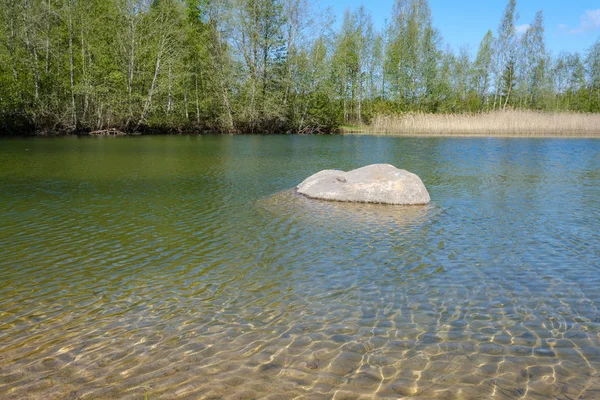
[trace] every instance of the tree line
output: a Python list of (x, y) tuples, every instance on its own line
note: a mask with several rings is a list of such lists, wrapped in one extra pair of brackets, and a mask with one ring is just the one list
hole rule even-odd
[(487, 31), (474, 55), (465, 47), (456, 52), (444, 45), (440, 32), (433, 26), (428, 0), (396, 0), (386, 27), (378, 30), (365, 7), (346, 11), (340, 23), (327, 11), (316, 17), (307, 0), (0, 0), (0, 134), (47, 133), (77, 133), (115, 129), (127, 132), (159, 132), (326, 133), (335, 131), (340, 125), (368, 123), (375, 114), (414, 112), (437, 113), (483, 112), (492, 110), (521, 109), (587, 112), (600, 112), (600, 40), (584, 53), (551, 54), (545, 46), (543, 12), (539, 11), (524, 33), (518, 33), (516, 0), (509, 0), (496, 32)]

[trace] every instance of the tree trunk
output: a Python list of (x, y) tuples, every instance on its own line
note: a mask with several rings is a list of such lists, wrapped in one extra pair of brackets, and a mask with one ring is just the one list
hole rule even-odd
[(226, 127), (227, 131), (231, 133), (232, 132), (234, 131), (234, 127), (232, 113), (228, 95), (226, 87), (224, 86), (224, 82), (220, 81), (223, 97), (225, 108), (227, 112)]
[(357, 122), (362, 125), (362, 72), (361, 74), (362, 67), (360, 63), (359, 62), (357, 78), (358, 83), (357, 92)]
[(503, 108), (503, 110), (506, 110), (507, 105), (509, 101), (512, 92), (513, 80), (513, 76), (511, 71), (511, 74), (509, 78), (509, 81), (508, 90), (505, 102)]
[(187, 89), (187, 85), (185, 85), (184, 88), (184, 94), (183, 92), (184, 98), (184, 110), (186, 122), (187, 124), (189, 121), (188, 102), (188, 98), (187, 95), (188, 91)]
[(77, 130), (78, 128), (76, 108), (75, 95), (75, 87), (74, 66), (73, 43), (73, 38), (72, 15), (72, 7), (69, 1), (68, 15), (69, 19), (69, 51), (70, 73), (71, 99), (72, 117), (72, 121), (74, 129)]
[(195, 95), (196, 115), (196, 122), (199, 127), (200, 124), (200, 110), (199, 99), (198, 80), (198, 73), (197, 68), (196, 66), (195, 81)]
[(86, 65), (85, 49), (84, 30), (83, 24), (82, 23), (81, 32), (81, 47), (82, 67), (82, 71), (83, 81), (85, 84), (84, 98), (84, 102), (83, 111), (81, 119), (83, 121), (83, 125), (87, 123), (85, 122), (89, 104), (89, 78), (87, 74)]
[(136, 127), (136, 131), (143, 124), (147, 114), (151, 106), (152, 101), (153, 93), (155, 89), (157, 80), (159, 74), (161, 62), (165, 44), (166, 38), (163, 36), (161, 39), (157, 55), (154, 72), (153, 78), (140, 118)]
[[(16, 63), (17, 59), (15, 57), (15, 40), (16, 42), (15, 36), (14, 17), (12, 13), (9, 13), (10, 17), (9, 16), (10, 34), (9, 40), (7, 46), (9, 52), (11, 63), (10, 61), (13, 76), (15, 83), (19, 82), (19, 74), (16, 67)], [(23, 101), (23, 92), (19, 90), (18, 97), (21, 102)]]
[(29, 34), (29, 30), (26, 19), (25, 15), (23, 15), (24, 29), (25, 30), (26, 46), (32, 57), (31, 67), (34, 77), (34, 86), (35, 100), (37, 101), (39, 98), (39, 73), (37, 65), (38, 64), (37, 55), (37, 51), (35, 47), (31, 42)]
[(218, 63), (217, 67), (218, 73), (218, 78), (224, 105), (226, 112), (226, 118), (225, 125), (227, 132), (234, 132), (234, 126), (231, 107), (230, 104), (227, 89), (225, 86), (225, 77), (223, 73), (223, 68), (225, 67), (225, 63), (223, 57), (222, 39), (220, 34), (217, 29), (216, 41), (217, 43)]
[(135, 44), (136, 28), (136, 24), (134, 20), (135, 16), (130, 14), (129, 29), (130, 40), (130, 44), (128, 66), (128, 78), (127, 82), (128, 90), (128, 109), (129, 115), (127, 120), (126, 125), (130, 124), (133, 117), (133, 81), (134, 77), (135, 57)]
[(167, 113), (170, 114), (172, 109), (172, 70), (171, 65), (169, 65), (168, 72), (168, 94), (167, 109)]
[(50, 28), (50, 0), (47, 0), (46, 3), (46, 41), (45, 48), (46, 46), (45, 63), (45, 71), (47, 75), (49, 71), (49, 56)]

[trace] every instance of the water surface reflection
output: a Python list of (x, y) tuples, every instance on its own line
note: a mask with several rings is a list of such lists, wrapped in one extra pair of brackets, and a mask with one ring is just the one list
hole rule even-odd
[[(0, 143), (0, 383), (0, 398), (150, 398), (399, 398), (600, 398), (600, 272), (600, 209), (600, 140), (295, 137), (164, 137), (87, 140), (5, 140)], [(319, 169), (336, 168), (347, 170), (375, 162), (390, 163), (420, 175), (434, 200), (431, 206), (410, 208), (313, 202), (288, 190)]]

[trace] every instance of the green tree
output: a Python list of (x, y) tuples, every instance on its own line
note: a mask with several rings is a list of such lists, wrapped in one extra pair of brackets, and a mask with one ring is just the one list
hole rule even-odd
[(476, 58), (473, 64), (471, 72), (472, 85), (479, 99), (480, 109), (482, 112), (488, 105), (489, 94), (491, 82), (491, 74), (493, 69), (492, 64), (494, 39), (491, 30), (488, 31), (480, 43)]
[(541, 103), (541, 98), (546, 82), (546, 64), (547, 58), (544, 40), (543, 12), (539, 11), (521, 38), (518, 53), (519, 66), (518, 69), (518, 103), (521, 108), (539, 108)]
[(496, 41), (495, 80), (495, 91), (494, 104), (493, 108), (496, 109), (496, 107), (506, 109), (514, 87), (514, 71), (516, 60), (516, 29), (515, 25), (519, 15), (516, 11), (516, 0), (509, 0), (504, 12), (504, 16), (498, 29), (498, 37)]
[(600, 37), (588, 51), (585, 61), (586, 72), (587, 74), (589, 98), (589, 106), (588, 111), (595, 112), (600, 112)]
[(435, 89), (438, 85), (438, 68), (441, 57), (439, 32), (432, 27), (431, 14), (427, 0), (397, 0), (393, 7), (392, 21), (389, 27), (389, 43), (387, 49), (385, 65), (385, 74), (390, 83), (390, 89), (401, 109), (406, 110), (433, 109), (438, 101)]

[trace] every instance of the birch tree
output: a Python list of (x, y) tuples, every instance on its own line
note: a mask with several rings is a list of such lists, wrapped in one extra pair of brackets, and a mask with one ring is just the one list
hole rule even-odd
[(532, 22), (523, 35), (520, 41), (519, 56), (519, 105), (523, 108), (536, 108), (539, 104), (546, 77), (546, 60), (547, 58), (544, 37), (543, 12), (539, 11)]
[(509, 0), (504, 12), (503, 18), (498, 30), (498, 36), (495, 48), (496, 53), (495, 68), (495, 86), (494, 109), (499, 108), (506, 109), (511, 96), (514, 85), (514, 74), (516, 50), (516, 29), (515, 24), (518, 19), (518, 15), (516, 9), (516, 0)]
[(472, 69), (472, 85), (476, 92), (480, 102), (480, 110), (486, 109), (490, 88), (492, 68), (493, 50), (494, 39), (491, 30), (488, 31), (481, 42)]
[(588, 79), (589, 105), (589, 111), (594, 112), (600, 112), (600, 39), (598, 39), (588, 51), (585, 61), (586, 71)]

